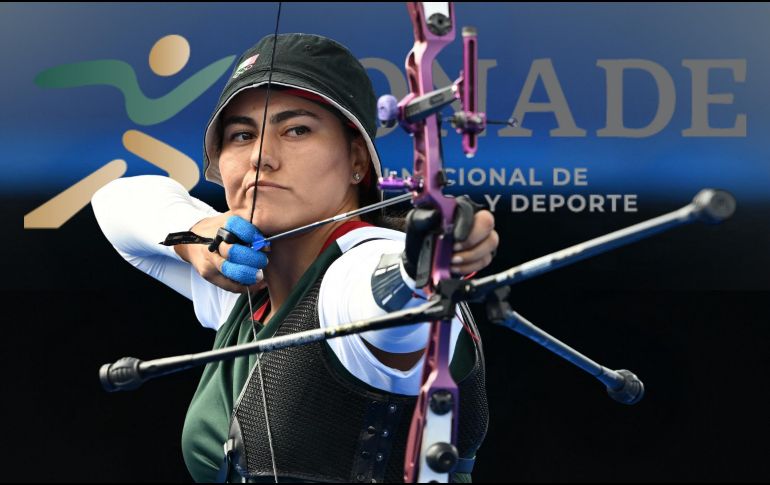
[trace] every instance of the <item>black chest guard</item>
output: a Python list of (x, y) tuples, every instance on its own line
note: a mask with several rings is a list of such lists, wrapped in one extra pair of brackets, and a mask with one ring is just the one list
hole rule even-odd
[[(260, 481), (274, 477), (263, 399), (266, 406), (278, 478), (330, 482), (402, 482), (406, 442), (416, 397), (393, 394), (371, 387), (347, 372), (326, 343), (314, 343), (300, 347), (280, 350), (261, 355), (262, 380), (255, 364), (234, 409), (228, 441), (233, 448), (229, 460), (233, 469), (247, 480)], [(473, 343), (464, 349), (469, 355), (472, 363), (458, 382), (461, 397), (459, 423), (458, 449), (461, 458), (472, 458), (483, 440), (488, 425), (488, 412), (485, 388), (483, 358), (480, 345)], [(319, 328), (318, 301), (321, 276), (279, 326), (275, 336)], [(463, 320), (476, 331), (470, 312), (464, 311)], [(455, 354), (462, 351), (458, 342)]]

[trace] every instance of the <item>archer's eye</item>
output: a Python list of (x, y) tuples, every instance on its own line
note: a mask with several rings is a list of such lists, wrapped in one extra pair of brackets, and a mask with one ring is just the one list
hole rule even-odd
[(311, 132), (311, 130), (308, 126), (300, 125), (302, 126), (298, 126), (290, 128), (285, 132), (291, 137), (297, 137), (305, 135)]
[(254, 138), (254, 135), (248, 132), (235, 132), (228, 137), (228, 140), (232, 142), (242, 142), (250, 140)]

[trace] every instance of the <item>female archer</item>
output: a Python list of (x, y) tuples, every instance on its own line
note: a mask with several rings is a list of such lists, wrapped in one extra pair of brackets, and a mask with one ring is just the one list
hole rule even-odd
[[(119, 179), (101, 189), (91, 201), (103, 233), (128, 262), (192, 300), (198, 320), (216, 331), (215, 348), (368, 318), (422, 303), (404, 248), (405, 236), (393, 218), (364, 216), (328, 224), (296, 236), (274, 241), (267, 252), (250, 246), (255, 241), (382, 200), (376, 182), (382, 167), (374, 145), (376, 104), (372, 85), (363, 67), (346, 48), (327, 38), (306, 34), (286, 34), (264, 38), (241, 56), (208, 124), (204, 142), (206, 179), (223, 186), (229, 211), (221, 214), (188, 194), (177, 182), (165, 177), (146, 176)], [(402, 481), (406, 437), (419, 386), (429, 325), (419, 324), (357, 334), (301, 347), (207, 365), (187, 413), (182, 438), (185, 461), (195, 481), (235, 480)], [(467, 480), (488, 423), (481, 343), (471, 314), (463, 307), (452, 323), (451, 372), (461, 391), (458, 448), (461, 459), (452, 479)], [(455, 244), (452, 271), (461, 276), (487, 267), (499, 242), (490, 212), (476, 212), (468, 238)], [(190, 244), (167, 247), (157, 244), (171, 232), (190, 231), (202, 237), (213, 237), (222, 227), (244, 243), (220, 242), (213, 252), (203, 245)]]

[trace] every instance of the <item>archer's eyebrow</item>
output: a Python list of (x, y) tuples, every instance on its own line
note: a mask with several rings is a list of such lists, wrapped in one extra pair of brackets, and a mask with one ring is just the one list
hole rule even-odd
[(276, 124), (286, 120), (294, 117), (305, 116), (311, 117), (315, 119), (321, 119), (316, 113), (302, 109), (298, 109), (292, 110), (283, 111), (279, 113), (275, 114), (270, 117), (270, 124)]
[(240, 124), (247, 125), (256, 129), (257, 127), (255, 120), (249, 117), (241, 116), (229, 116), (223, 120), (222, 125), (223, 130), (229, 126), (235, 124)]
[[(269, 120), (271, 124), (277, 124), (294, 117), (307, 116), (316, 119), (321, 119), (316, 113), (302, 109), (297, 109), (295, 110), (288, 110), (272, 115)], [(244, 116), (229, 116), (223, 121), (222, 126), (224, 129), (233, 124), (241, 124), (249, 126), (256, 129), (257, 127), (257, 122), (252, 118)]]

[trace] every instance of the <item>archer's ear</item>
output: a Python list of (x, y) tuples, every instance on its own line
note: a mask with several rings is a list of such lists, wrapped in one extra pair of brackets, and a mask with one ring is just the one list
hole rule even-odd
[(365, 141), (362, 136), (356, 136), (351, 142), (351, 158), (353, 173), (358, 172), (364, 178), (371, 166), (371, 158)]

